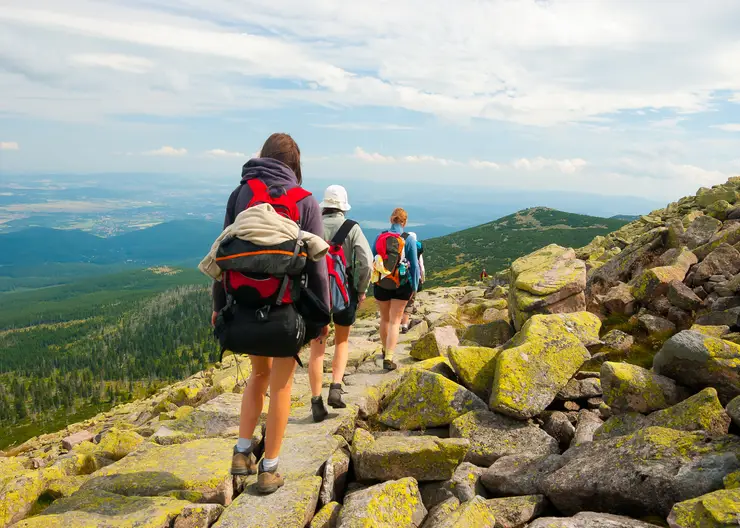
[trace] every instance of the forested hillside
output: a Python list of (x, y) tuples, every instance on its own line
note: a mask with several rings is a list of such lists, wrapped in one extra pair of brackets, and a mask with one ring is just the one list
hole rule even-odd
[(478, 277), (483, 267), (490, 273), (505, 269), (517, 258), (551, 243), (569, 247), (578, 247), (588, 244), (595, 236), (610, 233), (628, 222), (618, 218), (604, 218), (573, 214), (546, 208), (539, 207), (524, 210), (489, 223), (425, 241), (424, 258), (428, 276), (428, 286), (459, 284)]

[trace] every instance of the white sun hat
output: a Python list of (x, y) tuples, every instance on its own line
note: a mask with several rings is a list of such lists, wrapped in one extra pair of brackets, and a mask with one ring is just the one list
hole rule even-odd
[(330, 185), (325, 191), (323, 200), (320, 204), (321, 209), (338, 209), (344, 212), (349, 211), (351, 207), (348, 202), (347, 190), (342, 185)]

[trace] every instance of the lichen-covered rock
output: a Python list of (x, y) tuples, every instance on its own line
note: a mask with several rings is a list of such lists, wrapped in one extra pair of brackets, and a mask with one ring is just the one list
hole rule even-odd
[(0, 475), (0, 525), (6, 526), (23, 518), (31, 509), (39, 497), (45, 490), (49, 480), (61, 476), (61, 472), (57, 470), (26, 470), (19, 464), (6, 463), (0, 466), (3, 471)]
[(466, 502), (478, 495), (484, 496), (486, 492), (480, 480), (482, 474), (484, 469), (467, 462), (465, 462), (456, 468), (454, 473), (450, 479), (445, 481), (430, 482), (422, 485), (420, 489), (423, 501), (427, 509), (431, 509), (451, 498), (455, 498), (460, 502)]
[(638, 366), (625, 363), (605, 362), (601, 368), (601, 380), (605, 403), (618, 412), (633, 412), (648, 413), (672, 406), (689, 396), (688, 392), (671, 379), (654, 373)]
[[(694, 284), (697, 285), (708, 280), (712, 276), (719, 274), (725, 274), (734, 275), (740, 271), (740, 252), (729, 244), (721, 243), (705, 255), (702, 261), (694, 268)], [(740, 224), (737, 224), (738, 230), (740, 234)]]
[(540, 428), (518, 420), (489, 411), (478, 411), (468, 413), (454, 420), (450, 428), (450, 436), (454, 438), (464, 438), (470, 440), (470, 447), (465, 457), (466, 461), (481, 466), (489, 466), (499, 458), (514, 454), (526, 453), (536, 455), (545, 455), (559, 452), (557, 441)]
[(378, 418), (380, 422), (393, 428), (411, 430), (448, 425), (456, 418), (473, 410), (485, 410), (486, 404), (472, 392), (440, 375), (427, 371), (412, 369), (403, 375), (398, 387), (388, 401), (387, 405)]
[(526, 419), (540, 414), (555, 398), (558, 392), (564, 388), (572, 377), (589, 358), (590, 354), (578, 336), (586, 333), (590, 326), (600, 327), (600, 322), (596, 316), (587, 312), (576, 314), (570, 314), (568, 320), (557, 315), (532, 317), (497, 357), (496, 371), (491, 391), (490, 405), (491, 409), (520, 419)]
[(143, 437), (134, 431), (113, 428), (103, 435), (97, 449), (105, 457), (115, 461), (120, 460), (136, 450), (137, 447), (145, 441)]
[(186, 416), (168, 423), (165, 428), (174, 432), (166, 435), (164, 431), (155, 433), (155, 436), (192, 435), (200, 438), (205, 437), (228, 435), (232, 436), (238, 433), (239, 417), (242, 395), (233, 393), (225, 393), (202, 405)]
[(329, 458), (326, 463), (323, 470), (323, 479), (319, 499), (319, 506), (323, 506), (340, 499), (343, 497), (347, 481), (351, 459), (350, 454), (345, 448), (339, 448)]
[(95, 435), (91, 432), (86, 430), (82, 430), (72, 434), (62, 439), (62, 447), (67, 450), (71, 450), (77, 445), (83, 442), (88, 441), (92, 441)]
[(440, 356), (447, 356), (448, 348), (457, 346), (459, 343), (455, 328), (448, 326), (445, 327), (437, 327), (432, 330), (423, 336), (411, 347), (410, 354), (414, 359), (420, 360), (424, 360)]
[(658, 526), (634, 519), (616, 515), (588, 512), (583, 512), (569, 518), (553, 517), (541, 518), (536, 520), (530, 524), (528, 528), (658, 528)]
[(737, 526), (740, 519), (740, 488), (730, 490), (720, 490), (676, 504), (668, 517), (668, 521), (671, 528), (721, 528)]
[(607, 332), (602, 338), (604, 345), (601, 350), (602, 352), (609, 353), (613, 352), (622, 353), (628, 352), (634, 343), (634, 337), (620, 330), (614, 330)]
[(657, 373), (671, 378), (683, 385), (696, 389), (707, 387), (715, 387), (722, 402), (726, 403), (740, 394), (740, 345), (691, 331), (682, 331), (668, 340), (653, 359), (653, 370)]
[(727, 434), (730, 422), (730, 418), (724, 410), (718, 399), (716, 389), (708, 388), (669, 408), (657, 411), (644, 418), (640, 416), (621, 415), (610, 418), (598, 432), (596, 436), (600, 438), (606, 438), (630, 434), (642, 428), (649, 427), (662, 427), (685, 431), (705, 431), (715, 435), (723, 435)]
[(341, 510), (341, 505), (335, 501), (327, 504), (322, 508), (319, 511), (314, 517), (310, 523), (309, 528), (336, 528)]
[(722, 223), (718, 220), (709, 216), (701, 215), (692, 221), (685, 233), (682, 235), (681, 240), (691, 249), (704, 245), (721, 229)]
[(456, 509), (439, 519), (434, 528), (458, 528), (481, 527), (494, 527), (496, 520), (493, 512), (483, 497), (475, 497), (474, 499), (462, 504)]
[(167, 497), (128, 497), (99, 490), (91, 489), (74, 494), (70, 497), (57, 500), (40, 515), (25, 520), (13, 526), (21, 528), (47, 528), (51, 526), (66, 527), (91, 527), (126, 528), (134, 526), (144, 528), (169, 528), (172, 522), (189, 504), (188, 502)]
[(375, 528), (419, 528), (428, 512), (423, 505), (416, 480), (412, 478), (404, 478), (399, 480), (382, 483), (347, 495), (339, 517), (338, 528), (365, 528), (371, 526)]
[(573, 439), (570, 445), (572, 447), (593, 441), (595, 433), (604, 423), (596, 413), (588, 410), (581, 410), (578, 414), (577, 425)]
[(531, 496), (508, 497), (488, 500), (487, 504), (496, 519), (495, 528), (516, 528), (524, 525), (540, 515), (544, 512), (548, 504), (547, 499), (542, 495), (529, 495)]
[(408, 437), (386, 436), (375, 439), (370, 432), (357, 428), (352, 446), (352, 460), (356, 477), (361, 481), (379, 481), (395, 480), (405, 477), (414, 477), (418, 482), (449, 479), (463, 459), (470, 445), (468, 440), (456, 438), (444, 439), (427, 436)]
[(505, 343), (512, 337), (513, 333), (511, 325), (505, 320), (496, 320), (488, 323), (473, 325), (467, 328), (463, 334), (462, 339), (476, 343), (483, 347), (495, 348)]
[(704, 432), (687, 432), (657, 427), (649, 427), (631, 435), (587, 443), (570, 450), (563, 457), (564, 465), (543, 479), (541, 485), (544, 493), (561, 513), (572, 514), (586, 510), (642, 516), (651, 515), (667, 516), (674, 504), (721, 488), (725, 474), (740, 468), (740, 462), (736, 454), (740, 448), (740, 438), (730, 436), (713, 437)]
[(689, 330), (697, 332), (706, 335), (710, 337), (721, 338), (730, 332), (730, 327), (726, 325), (721, 325), (715, 326), (695, 324)]
[(410, 368), (425, 370), (441, 375), (452, 380), (457, 380), (456, 374), (453, 369), (451, 363), (447, 357), (438, 356), (425, 360), (416, 362), (411, 365)]
[[(407, 333), (399, 335), (399, 343), (413, 342), (419, 339), (429, 331), (429, 325), (426, 320), (421, 322), (410, 328)], [(448, 324), (440, 325), (441, 326), (449, 326)]]
[(675, 257), (669, 265), (652, 268), (644, 271), (640, 276), (635, 279), (631, 292), (636, 299), (643, 302), (649, 301), (667, 293), (669, 285), (672, 281), (683, 281), (691, 266), (697, 263), (697, 257), (687, 248), (683, 248)]
[(461, 383), (481, 398), (488, 400), (490, 389), (495, 375), (496, 359), (501, 349), (482, 347), (467, 346), (465, 347), (454, 347), (449, 350), (448, 358)]
[(230, 454), (233, 448), (233, 440), (211, 438), (192, 441), (185, 444), (169, 446), (159, 446), (148, 443), (143, 444), (134, 452), (117, 462), (100, 470), (82, 486), (81, 490), (101, 490), (128, 496), (156, 496), (168, 492), (182, 491), (198, 493), (204, 502), (214, 502), (226, 505), (230, 503), (233, 495), (233, 489), (230, 472)]
[(183, 509), (174, 522), (173, 528), (205, 528), (209, 527), (215, 523), (224, 511), (224, 507), (218, 504), (190, 504)]
[(297, 480), (286, 480), (286, 484), (274, 493), (267, 495), (259, 495), (252, 486), (247, 487), (243, 493), (224, 511), (214, 528), (271, 528), (304, 527), (310, 522), (315, 514), (321, 482), (321, 477), (313, 476)]
[(726, 411), (735, 425), (740, 427), (740, 396), (734, 398), (727, 404)]
[(485, 487), (494, 496), (513, 496), (542, 494), (542, 479), (562, 466), (564, 460), (561, 455), (551, 455), (543, 457), (534, 455), (523, 454), (503, 457), (499, 459), (481, 474), (481, 481)]
[(460, 506), (460, 500), (455, 497), (449, 497), (436, 505), (429, 509), (429, 512), (421, 528), (436, 528), (441, 521), (441, 520), (446, 518)]
[(576, 378), (570, 380), (564, 388), (558, 392), (557, 397), (560, 400), (570, 401), (574, 400), (585, 399), (601, 396), (603, 392), (599, 378), (574, 379)]

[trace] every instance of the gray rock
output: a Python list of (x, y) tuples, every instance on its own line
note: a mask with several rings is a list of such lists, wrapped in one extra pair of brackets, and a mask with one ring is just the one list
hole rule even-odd
[(62, 439), (62, 447), (67, 450), (72, 450), (72, 448), (86, 441), (93, 441), (94, 435), (89, 431), (83, 430), (70, 435)]
[(718, 298), (714, 301), (711, 306), (711, 310), (716, 312), (721, 311), (728, 311), (734, 308), (740, 307), (740, 296), (730, 296)]
[(209, 527), (217, 521), (224, 511), (224, 507), (218, 504), (192, 504), (185, 507), (180, 514), (175, 520), (173, 528), (200, 528)]
[(682, 242), (691, 249), (698, 247), (708, 242), (721, 228), (722, 222), (709, 216), (704, 215), (698, 217), (691, 223), (686, 231), (681, 238)]
[(634, 337), (622, 331), (614, 329), (610, 331), (601, 338), (606, 348), (619, 352), (628, 352), (634, 343)]
[(588, 512), (581, 512), (573, 517), (567, 518), (554, 517), (540, 518), (531, 523), (528, 528), (658, 528), (658, 526), (641, 521), (621, 516), (607, 514)]
[(669, 284), (669, 288), (667, 296), (669, 301), (675, 306), (689, 311), (693, 311), (697, 310), (703, 306), (703, 302), (690, 288), (680, 281), (673, 281)]
[(692, 290), (699, 298), (703, 300), (707, 297), (708, 293), (703, 286), (697, 286), (692, 289)]
[(429, 512), (421, 528), (435, 528), (446, 518), (460, 506), (460, 500), (455, 497), (450, 497), (445, 500), (435, 505), (433, 508), (429, 509)]
[(395, 481), (388, 481), (353, 493), (345, 498), (345, 502), (339, 517), (338, 528), (363, 528), (369, 526), (376, 528), (419, 528), (427, 514), (415, 478), (406, 478)]
[(434, 524), (434, 528), (448, 528), (489, 527), (494, 527), (496, 520), (493, 513), (486, 502), (482, 497), (475, 497), (474, 499), (463, 504), (446, 515), (440, 517), (438, 521)]
[(543, 430), (549, 435), (557, 440), (561, 450), (567, 450), (575, 434), (575, 428), (565, 414), (559, 411), (553, 411), (547, 416), (543, 425)]
[(645, 313), (645, 314), (638, 316), (638, 320), (641, 326), (651, 335), (663, 335), (670, 334), (676, 331), (676, 325), (664, 318)]
[(413, 344), (410, 351), (411, 357), (418, 360), (425, 360), (440, 356), (447, 356), (447, 350), (451, 347), (459, 346), (459, 340), (455, 328), (448, 326), (444, 327), (437, 327), (426, 334)]
[(603, 305), (608, 313), (626, 315), (633, 315), (636, 310), (636, 302), (629, 285), (621, 282), (609, 290), (603, 300)]
[(332, 502), (339, 501), (344, 496), (351, 458), (348, 450), (344, 448), (340, 448), (335, 451), (327, 461), (323, 470), (323, 479), (319, 497), (319, 507), (322, 507)]
[(485, 488), (480, 480), (484, 468), (479, 467), (467, 462), (463, 462), (455, 471), (453, 475), (449, 480), (424, 484), (420, 487), (423, 503), (428, 510), (447, 500), (452, 497), (456, 498), (460, 502), (466, 502), (473, 499), (476, 495), (485, 495)]
[[(720, 246), (723, 245), (731, 246), (740, 244), (740, 222), (734, 221), (730, 222), (726, 222), (723, 226), (723, 229), (712, 237), (709, 242), (693, 250), (699, 260), (703, 260)], [(731, 272), (731, 274), (738, 273), (736, 272)]]
[(672, 379), (658, 374), (638, 366), (626, 363), (606, 362), (601, 367), (601, 378), (604, 390), (604, 399), (607, 405), (619, 412), (632, 412), (647, 413), (666, 408), (676, 404), (687, 397), (689, 393)]
[(573, 400), (586, 399), (601, 396), (603, 393), (600, 380), (599, 378), (575, 379), (575, 378), (569, 381), (565, 388), (560, 391), (557, 396), (557, 399), (562, 400)]
[(565, 461), (562, 455), (550, 455), (545, 457), (524, 454), (503, 457), (499, 459), (481, 474), (481, 481), (487, 490), (494, 496), (505, 496), (534, 495), (541, 494), (541, 486), (543, 478), (560, 468)]
[(500, 320), (496, 320), (488, 323), (470, 326), (463, 334), (462, 339), (474, 342), (481, 346), (492, 348), (498, 347), (503, 344), (511, 338), (513, 334), (513, 330), (508, 321)]
[(574, 447), (588, 442), (592, 442), (594, 438), (594, 434), (604, 423), (598, 415), (597, 413), (585, 410), (579, 411), (578, 422), (573, 439), (570, 445)]
[(667, 319), (676, 326), (676, 328), (681, 330), (689, 328), (693, 323), (692, 313), (677, 307), (672, 306), (669, 310), (666, 316)]
[(712, 312), (699, 316), (696, 320), (696, 324), (707, 326), (727, 326), (729, 327), (737, 325), (739, 320), (738, 314), (733, 311), (727, 311), (723, 312)]
[(499, 458), (514, 454), (525, 453), (542, 456), (559, 453), (558, 442), (544, 431), (533, 425), (497, 413), (486, 411), (475, 411), (462, 416), (454, 421), (450, 428), (450, 437), (463, 438), (470, 440), (470, 447), (464, 460), (480, 466), (489, 466)]
[(727, 244), (720, 244), (717, 248), (710, 252), (696, 267), (694, 271), (694, 284), (699, 285), (718, 273), (734, 275), (740, 271), (740, 252), (733, 247)]
[(513, 528), (522, 526), (544, 512), (550, 502), (542, 495), (529, 495), (531, 496), (509, 497), (492, 499), (487, 501), (487, 504), (496, 519), (495, 528)]
[(740, 394), (740, 346), (717, 338), (710, 337), (694, 331), (682, 331), (667, 341), (655, 357), (653, 363), (653, 369), (656, 373), (667, 376), (688, 387), (699, 389), (706, 387), (713, 387), (717, 389), (721, 402), (726, 403)]
[(726, 411), (730, 417), (732, 421), (736, 426), (740, 427), (740, 396), (734, 398), (727, 404)]
[(626, 514), (636, 516), (657, 515), (665, 518), (675, 503), (722, 488), (724, 476), (740, 467), (740, 462), (735, 454), (740, 447), (740, 438), (731, 436), (713, 437), (704, 432), (687, 432), (655, 427), (649, 427), (629, 436), (587, 443), (569, 450), (563, 457), (564, 465), (544, 478), (541, 483), (542, 490), (560, 512), (571, 515), (586, 510)]

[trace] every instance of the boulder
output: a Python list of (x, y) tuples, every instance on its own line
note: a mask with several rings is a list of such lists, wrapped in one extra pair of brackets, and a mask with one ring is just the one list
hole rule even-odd
[(446, 515), (441, 517), (434, 525), (434, 528), (457, 528), (480, 527), (494, 527), (496, 520), (494, 514), (484, 498), (480, 497), (475, 498), (461, 505)]
[(533, 455), (524, 454), (503, 457), (499, 459), (481, 474), (481, 481), (487, 490), (494, 496), (541, 495), (542, 479), (562, 466), (564, 458), (560, 455), (551, 455), (544, 457)]
[(480, 466), (489, 466), (499, 458), (510, 455), (524, 453), (543, 456), (548, 454), (559, 453), (558, 442), (544, 431), (536, 426), (505, 416), (490, 411), (477, 411), (468, 413), (454, 420), (450, 428), (450, 436), (454, 438), (463, 438), (470, 441), (470, 447), (465, 456), (465, 460)]
[(181, 512), (174, 522), (173, 528), (199, 528), (208, 527), (214, 524), (224, 511), (224, 507), (218, 504), (188, 504)]
[(351, 458), (349, 451), (344, 448), (339, 448), (330, 456), (323, 468), (323, 479), (320, 491), (319, 502), (320, 507), (341, 499), (343, 497), (347, 482)]
[(421, 493), (425, 506), (429, 509), (433, 508), (452, 497), (460, 502), (466, 502), (473, 499), (476, 495), (485, 495), (485, 489), (480, 481), (484, 469), (467, 462), (463, 462), (455, 471), (452, 477), (448, 480), (440, 482), (432, 482), (425, 484), (421, 487)]
[(692, 331), (683, 331), (668, 340), (654, 358), (653, 369), (656, 373), (667, 376), (688, 387), (699, 389), (706, 387), (715, 387), (722, 402), (726, 403), (740, 394), (740, 345)]
[(569, 419), (567, 415), (559, 411), (547, 413), (542, 428), (548, 435), (557, 440), (561, 451), (567, 450), (575, 434), (575, 428)]
[(331, 502), (319, 510), (310, 523), (309, 528), (336, 528), (341, 509), (341, 505), (336, 502)]
[(455, 497), (450, 497), (431, 508), (421, 528), (436, 528), (442, 520), (446, 518), (460, 506), (460, 500)]
[(638, 316), (638, 321), (641, 327), (645, 329), (646, 332), (652, 336), (668, 336), (676, 331), (676, 325), (667, 319), (646, 313)]
[(540, 515), (544, 512), (548, 504), (547, 499), (542, 495), (524, 496), (500, 498), (488, 500), (487, 504), (496, 519), (495, 527), (499, 528), (516, 528), (524, 525)]
[(483, 347), (495, 348), (505, 343), (512, 337), (513, 333), (511, 325), (505, 320), (496, 320), (488, 323), (473, 325), (467, 328), (463, 334), (462, 339), (468, 341), (474, 342)]
[(740, 396), (734, 398), (727, 404), (726, 411), (730, 417), (732, 421), (736, 426), (740, 427)]
[(624, 353), (628, 352), (634, 343), (634, 337), (620, 330), (615, 329), (608, 332), (602, 338), (604, 345), (601, 351), (608, 353), (612, 352)]
[(355, 474), (359, 481), (382, 481), (395, 480), (405, 477), (413, 477), (417, 482), (449, 479), (463, 459), (470, 446), (470, 442), (465, 439), (456, 438), (444, 439), (428, 436), (407, 437), (387, 436), (376, 439), (368, 432), (363, 429), (357, 428), (352, 446), (352, 460)]
[(619, 281), (624, 282), (629, 280), (636, 268), (645, 261), (657, 250), (663, 247), (663, 238), (668, 229), (664, 227), (657, 227), (641, 234), (623, 244), (628, 244), (620, 253), (590, 274), (588, 281), (588, 289), (591, 294), (605, 293), (610, 287), (616, 285)]
[(581, 410), (578, 414), (577, 425), (573, 439), (570, 445), (572, 447), (593, 441), (595, 433), (604, 423), (597, 413), (586, 410)]
[(541, 413), (555, 398), (558, 392), (564, 388), (568, 382), (590, 356), (582, 340), (592, 325), (596, 327), (596, 337), (601, 323), (596, 316), (587, 312), (581, 312), (566, 319), (556, 315), (532, 317), (498, 356), (489, 405), (491, 409), (520, 419), (528, 419)]
[(49, 480), (63, 476), (59, 470), (27, 470), (20, 464), (16, 462), (2, 464), (3, 458), (0, 458), (0, 501), (0, 525), (7, 526), (21, 519), (28, 513), (45, 490)]
[(544, 493), (560, 512), (571, 515), (586, 510), (641, 516), (650, 515), (667, 516), (674, 504), (721, 488), (723, 476), (740, 467), (740, 462), (735, 454), (740, 447), (740, 438), (729, 436), (713, 437), (704, 432), (687, 432), (657, 427), (649, 427), (629, 436), (591, 442), (572, 449), (564, 456), (564, 465), (544, 478), (541, 483)]
[(705, 431), (714, 435), (724, 435), (728, 433), (730, 419), (717, 398), (717, 392), (712, 388), (708, 388), (695, 395), (667, 409), (657, 411), (646, 417), (639, 415), (621, 415), (611, 417), (595, 435), (599, 438), (606, 438), (630, 434), (645, 427), (661, 427), (685, 431)]
[[(199, 437), (231, 436), (238, 435), (239, 419), (242, 397), (241, 393), (225, 393), (198, 407), (185, 417), (167, 423), (166, 428), (177, 433)], [(155, 436), (163, 436), (165, 432), (158, 431)]]
[(697, 204), (705, 208), (719, 201), (725, 201), (730, 203), (734, 203), (738, 197), (737, 191), (729, 186), (725, 185), (719, 185), (721, 186), (716, 186), (710, 189), (705, 188), (701, 188), (697, 194), (696, 199)]
[[(740, 270), (740, 252), (729, 244), (719, 244), (716, 248), (709, 252), (697, 266), (694, 271), (693, 284), (697, 285), (708, 280), (712, 276), (720, 274), (725, 274), (736, 275)], [(740, 223), (737, 227), (740, 228)]]
[(658, 528), (658, 526), (641, 521), (622, 516), (589, 512), (581, 512), (573, 517), (567, 518), (555, 517), (540, 518), (529, 524), (528, 528)]
[(462, 384), (481, 398), (488, 399), (495, 374), (496, 359), (501, 349), (468, 346), (466, 347), (454, 347), (449, 350), (448, 358), (452, 367)]
[(706, 215), (702, 215), (693, 220), (686, 231), (682, 236), (681, 239), (685, 245), (692, 249), (706, 244), (722, 227), (722, 222), (716, 219)]
[(625, 363), (604, 362), (601, 367), (601, 381), (604, 392), (604, 400), (607, 405), (619, 412), (632, 412), (647, 413), (667, 408), (679, 402), (689, 396), (688, 392), (671, 379), (654, 373), (638, 366)]
[(413, 363), (409, 368), (425, 370), (441, 375), (448, 379), (455, 381), (457, 380), (457, 376), (452, 367), (448, 357), (438, 356), (433, 358)]
[(609, 290), (603, 300), (602, 303), (608, 314), (633, 315), (636, 311), (636, 301), (631, 291), (630, 285), (620, 282)]
[(92, 441), (95, 435), (89, 431), (82, 430), (68, 436), (62, 439), (62, 447), (67, 450), (72, 450), (72, 448), (81, 443), (87, 441)]
[(682, 248), (669, 265), (656, 267), (645, 270), (641, 275), (634, 280), (631, 291), (635, 299), (644, 302), (649, 301), (667, 293), (669, 285), (672, 281), (683, 281), (691, 266), (697, 263), (697, 257), (687, 248)]
[(695, 324), (689, 329), (692, 331), (698, 332), (705, 335), (710, 337), (721, 338), (730, 332), (730, 327), (726, 325), (722, 325), (712, 326)]
[(423, 336), (411, 347), (410, 354), (414, 359), (420, 360), (424, 360), (440, 356), (447, 356), (447, 350), (451, 347), (458, 346), (459, 342), (455, 328), (449, 326), (444, 327), (437, 327), (432, 330)]
[(59, 499), (49, 506), (41, 515), (29, 518), (13, 526), (25, 528), (47, 528), (51, 526), (68, 527), (88, 527), (125, 528), (134, 526), (144, 528), (169, 528), (176, 517), (190, 504), (186, 501), (179, 500), (168, 497), (129, 497), (94, 489), (77, 492), (70, 497)]
[(136, 450), (137, 447), (142, 444), (145, 440), (142, 436), (135, 432), (130, 430), (121, 430), (116, 428), (112, 428), (106, 433), (102, 437), (98, 445), (97, 450), (101, 455), (115, 461), (120, 460)]
[(399, 480), (386, 482), (349, 494), (345, 498), (344, 505), (339, 515), (338, 528), (362, 528), (371, 526), (375, 528), (419, 528), (426, 517), (427, 511), (422, 502), (417, 483), (414, 478), (404, 478)]
[(737, 526), (740, 519), (740, 489), (732, 489), (728, 490), (720, 490), (695, 498), (678, 503), (673, 508), (668, 518), (668, 522), (671, 528), (720, 528)]
[(404, 374), (397, 389), (388, 400), (386, 407), (377, 419), (383, 424), (398, 429), (411, 430), (449, 425), (457, 417), (474, 410), (485, 410), (486, 406), (482, 400), (470, 391), (438, 374), (427, 371), (412, 369)]
[[(429, 331), (429, 325), (426, 321), (422, 321), (411, 328), (406, 333), (399, 336), (398, 342), (401, 343), (413, 342), (419, 339)], [(447, 326), (447, 324), (439, 326)]]
[(257, 492), (254, 486), (248, 486), (223, 513), (213, 528), (268, 528), (305, 527), (311, 520), (315, 514), (321, 483), (321, 477), (314, 476), (301, 479), (286, 479), (285, 485), (272, 494), (262, 495)]
[(697, 310), (703, 306), (703, 301), (695, 294), (693, 290), (680, 281), (673, 281), (669, 284), (668, 295), (668, 300), (675, 306), (688, 311), (693, 311)]
[(567, 384), (557, 395), (557, 399), (566, 401), (573, 400), (586, 399), (601, 396), (603, 392), (601, 385), (600, 378), (595, 378), (575, 379), (571, 379)]

